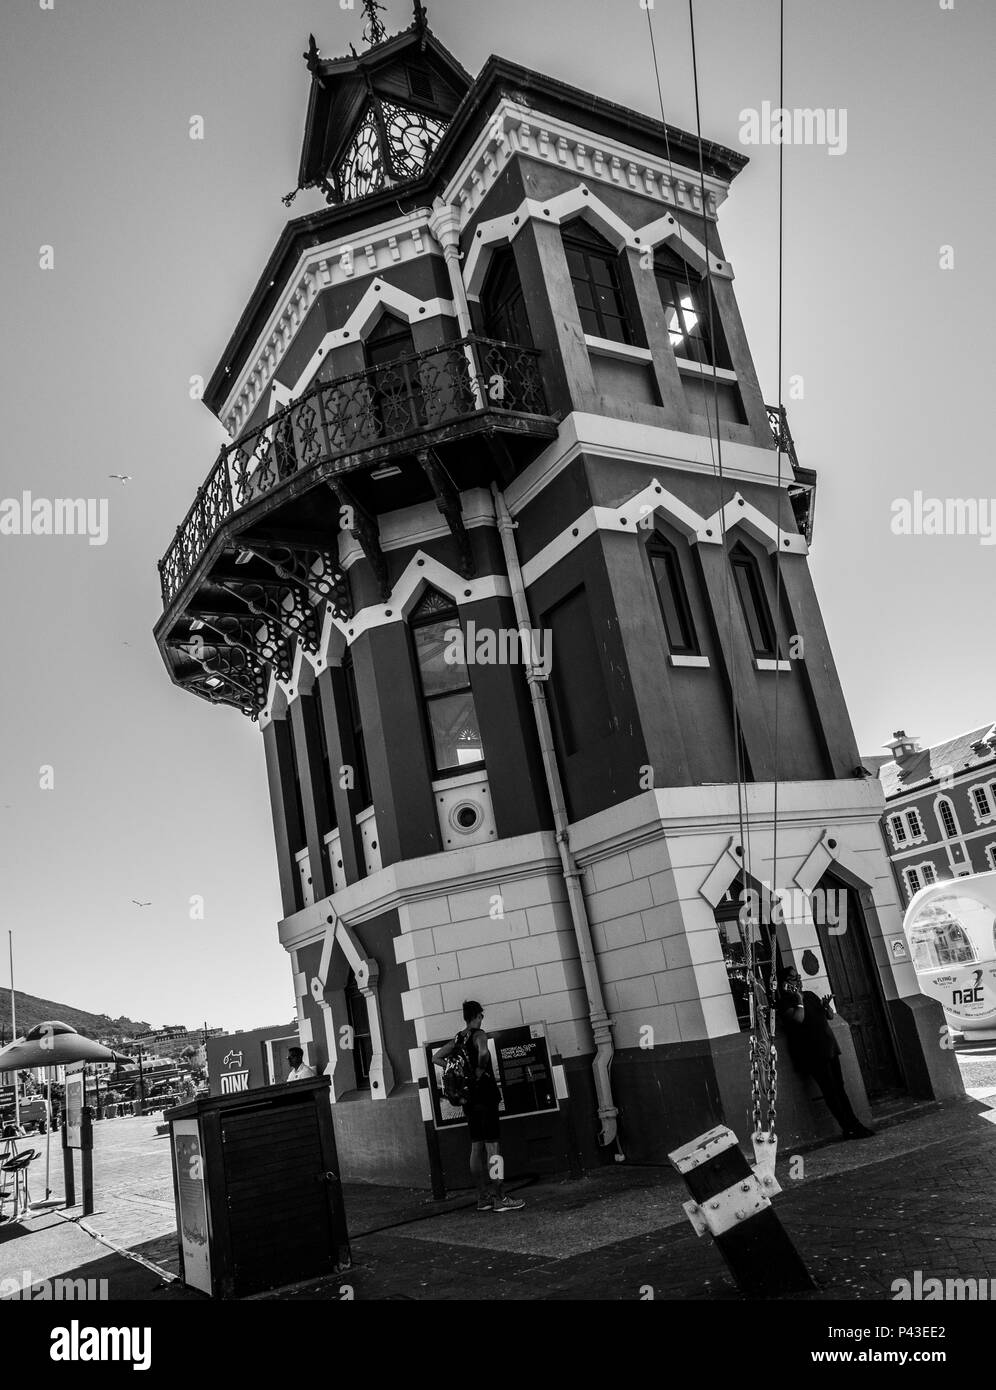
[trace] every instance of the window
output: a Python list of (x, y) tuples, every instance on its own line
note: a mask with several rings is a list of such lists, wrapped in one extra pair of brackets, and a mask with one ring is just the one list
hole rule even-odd
[(986, 847), (986, 852), (989, 862), (990, 867), (994, 870), (996, 870), (996, 843), (992, 843)]
[(589, 335), (632, 345), (634, 337), (620, 279), (620, 259), (614, 248), (582, 221), (575, 221), (564, 228), (563, 239), (568, 267), (584, 332)]
[(367, 807), (372, 799), (371, 794), (363, 728), (351, 652), (347, 651), (342, 662), (342, 667), (346, 697), (348, 725), (352, 734), (354, 764), (354, 787), (358, 803), (363, 808)]
[(926, 861), (921, 867), (924, 885), (927, 886), (937, 882), (936, 872), (933, 865)]
[(425, 423), (425, 410), (416, 362), (411, 360), (414, 354), (414, 346), (410, 326), (386, 312), (364, 340), (366, 363), (369, 370), (370, 410), (381, 435), (401, 434)]
[(486, 335), (504, 342), (528, 346), (533, 345), (521, 285), (512, 248), (509, 246), (494, 254), (482, 288), (480, 299)]
[(731, 363), (717, 308), (707, 281), (677, 255), (666, 249), (657, 253), (654, 264), (655, 276), (673, 351), (676, 357), (723, 369), (730, 369)]
[(672, 654), (699, 654), (699, 649), (677, 551), (674, 545), (656, 533), (647, 547), (669, 647)]
[(923, 826), (918, 811), (911, 809), (907, 813), (907, 819), (911, 836), (915, 838), (924, 836)]
[(325, 827), (326, 832), (335, 829), (337, 824), (331, 764), (322, 700), (316, 690), (314, 713), (318, 729), (322, 763), (322, 773), (329, 815), (329, 825)]
[(963, 926), (948, 908), (939, 903), (922, 908), (909, 933), (915, 971), (921, 973), (972, 963), (979, 957)]
[(732, 550), (730, 560), (754, 655), (760, 659), (776, 659), (776, 649), (772, 621), (757, 560), (742, 544), (738, 543)]
[(344, 993), (346, 1012), (353, 1039), (353, 1058), (357, 1089), (370, 1090), (370, 1065), (372, 1057), (372, 1043), (367, 1001), (357, 984), (354, 972), (350, 970)]
[[(772, 965), (772, 949), (776, 955), (776, 970), (781, 959), (772, 927), (755, 919), (749, 906), (757, 897), (745, 897), (743, 879), (740, 874), (715, 909), (715, 918), (740, 1031), (749, 1031), (752, 1025), (751, 998), (766, 1000)], [(751, 981), (746, 958), (748, 940), (753, 944), (754, 985)]]
[(288, 712), (285, 724), (289, 764), (293, 785), (295, 826), (288, 825), (288, 844), (293, 855), (307, 847), (302, 787), (299, 775), (295, 739), (292, 721)]
[(953, 838), (959, 834), (959, 829), (951, 802), (944, 797), (937, 802), (938, 818), (941, 826), (943, 835), (947, 838)]
[(890, 824), (895, 842), (899, 845), (904, 844), (907, 840), (907, 834), (903, 818), (899, 815), (894, 815), (890, 820)]
[(909, 896), (912, 897), (919, 891), (922, 886), (917, 869), (905, 869), (904, 874), (906, 879)]
[(989, 795), (986, 788), (980, 786), (972, 788), (972, 794), (978, 818), (986, 818), (992, 816), (992, 811), (989, 799)]
[(451, 600), (430, 589), (412, 614), (410, 625), (420, 680), (423, 703), (437, 775), (460, 772), (483, 765), (483, 747), (468, 672), (458, 643), (454, 642), (453, 635), (460, 627), (458, 612)]

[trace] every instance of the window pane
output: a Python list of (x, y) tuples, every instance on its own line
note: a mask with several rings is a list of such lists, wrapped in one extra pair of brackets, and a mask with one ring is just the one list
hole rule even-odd
[[(455, 618), (415, 628), (413, 633), (424, 693), (428, 697), (450, 690), (464, 688), (469, 684), (465, 663), (461, 660), (452, 660), (453, 655), (459, 655), (461, 645), (453, 640), (459, 628), (459, 621)], [(447, 661), (447, 652), (451, 658)]]
[(583, 308), (579, 306), (579, 314), (582, 327), (585, 333), (597, 337), (602, 336), (601, 327), (598, 317), (594, 310)]
[(672, 653), (688, 652), (697, 647), (687, 611), (683, 586), (676, 558), (669, 552), (652, 554), (651, 563), (662, 610), (667, 637)]
[(427, 702), (427, 710), (437, 767), (441, 771), (483, 762), (483, 748), (472, 694), (469, 690), (461, 693), (442, 696)]
[(575, 295), (579, 308), (584, 309), (590, 309), (594, 308), (595, 301), (593, 291), (587, 280), (583, 279), (578, 279), (573, 282)]

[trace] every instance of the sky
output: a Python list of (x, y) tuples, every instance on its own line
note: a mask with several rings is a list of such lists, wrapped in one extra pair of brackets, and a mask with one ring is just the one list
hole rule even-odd
[[(211, 465), (223, 431), (190, 390), (191, 376), (209, 377), (288, 215), (279, 198), (295, 186), (309, 82), (302, 58), (311, 31), (328, 57), (362, 45), (359, 11), (335, 0), (7, 0), (0, 38), (2, 376), (6, 411), (0, 438), (0, 496), (107, 499), (107, 544), (90, 546), (84, 536), (0, 536), (0, 932), (13, 931), (17, 988), (79, 1007), (148, 1021), (246, 1028), (289, 1019), (295, 1011), (289, 963), (275, 936), (280, 903), (259, 729), (232, 709), (212, 707), (171, 685), (150, 634), (161, 609), (156, 564)], [(872, 754), (900, 726), (931, 743), (995, 719), (993, 644), (975, 607), (990, 596), (994, 553), (977, 535), (895, 535), (892, 520), (902, 498), (992, 499), (987, 408), (992, 392), (990, 231), (995, 203), (988, 145), (996, 101), (989, 65), (996, 46), (996, 8), (987, 0), (787, 0), (785, 106), (846, 110), (846, 148), (784, 147), (783, 389), (801, 462), (819, 471), (812, 570), (861, 750)], [(742, 111), (778, 104), (777, 0), (697, 0), (695, 15), (703, 135), (751, 155), (721, 212), (720, 227), (766, 400), (778, 399), (778, 146), (741, 144)], [(473, 74), (493, 52), (654, 116), (660, 114), (645, 8), (635, 0), (428, 0), (430, 27)], [(667, 120), (694, 130), (695, 112), (686, 0), (653, 0), (652, 16)], [(389, 30), (411, 22), (406, 0), (386, 0)], [(322, 206), (311, 193), (297, 198), (294, 216)], [(192, 117), (202, 117), (204, 139), (189, 139)], [(789, 378), (802, 378), (802, 399), (790, 397)]]

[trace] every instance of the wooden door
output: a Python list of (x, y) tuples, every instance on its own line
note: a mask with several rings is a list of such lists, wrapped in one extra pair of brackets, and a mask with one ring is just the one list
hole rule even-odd
[(840, 893), (839, 903), (847, 909), (837, 914), (827, 912), (826, 917), (838, 916), (838, 921), (817, 922), (817, 929), (836, 1010), (849, 1026), (866, 1091), (870, 1099), (900, 1088), (902, 1079), (875, 964), (868, 939), (866, 923), (857, 892), (828, 874), (821, 882), (820, 889), (828, 893)]

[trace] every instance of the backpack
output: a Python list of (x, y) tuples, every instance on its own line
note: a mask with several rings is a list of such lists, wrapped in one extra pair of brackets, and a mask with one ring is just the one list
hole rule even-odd
[(456, 1107), (461, 1107), (468, 1104), (473, 1086), (476, 1068), (469, 1049), (469, 1036), (465, 1031), (456, 1035), (453, 1049), (443, 1062), (442, 1081), (443, 1095), (450, 1104)]

